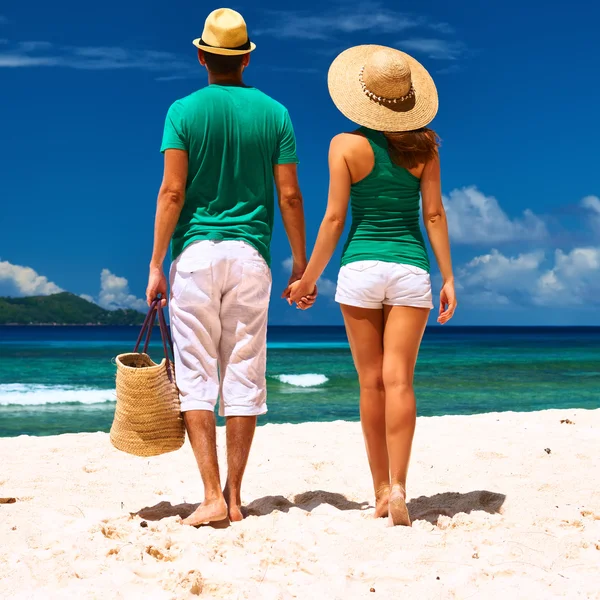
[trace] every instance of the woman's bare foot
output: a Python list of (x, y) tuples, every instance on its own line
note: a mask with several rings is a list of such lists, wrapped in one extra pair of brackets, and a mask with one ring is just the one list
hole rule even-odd
[(390, 485), (382, 485), (375, 491), (376, 507), (374, 513), (374, 518), (384, 518), (388, 516), (388, 508), (390, 492)]
[(228, 515), (227, 505), (222, 497), (221, 499), (209, 502), (204, 502), (190, 515), (182, 521), (182, 524), (196, 527), (204, 524), (226, 520)]
[(238, 522), (243, 520), (244, 516), (241, 510), (241, 498), (240, 494), (234, 494), (230, 492), (228, 486), (226, 486), (224, 492), (225, 501), (226, 501), (228, 509), (228, 515), (231, 522)]
[(411, 526), (411, 522), (406, 503), (406, 493), (404, 487), (399, 484), (394, 484), (391, 488), (389, 499), (389, 526), (396, 526), (400, 525), (404, 526)]

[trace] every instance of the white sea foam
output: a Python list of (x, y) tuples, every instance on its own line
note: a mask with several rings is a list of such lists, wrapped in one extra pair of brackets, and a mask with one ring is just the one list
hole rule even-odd
[(282, 374), (275, 377), (281, 382), (290, 385), (300, 387), (312, 387), (319, 386), (327, 382), (328, 378), (322, 374), (308, 374), (290, 375)]
[(25, 406), (37, 406), (49, 404), (75, 403), (82, 404), (96, 404), (115, 400), (115, 391), (90, 388), (33, 384), (0, 384), (0, 406), (18, 405)]

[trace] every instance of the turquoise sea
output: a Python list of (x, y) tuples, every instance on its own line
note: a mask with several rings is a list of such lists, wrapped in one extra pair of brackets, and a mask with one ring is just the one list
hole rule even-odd
[[(415, 381), (419, 415), (468, 414), (495, 411), (530, 411), (551, 408), (600, 408), (600, 328), (463, 328), (451, 327), (428, 327), (421, 349)], [(49, 435), (70, 432), (109, 430), (114, 409), (114, 356), (131, 349), (137, 336), (137, 328), (83, 327), (0, 327), (0, 436)], [(358, 386), (344, 330), (340, 327), (272, 327), (269, 332), (268, 392), (269, 413), (259, 421), (265, 423), (343, 420), (358, 420)], [(160, 358), (161, 348), (156, 338), (150, 352)]]

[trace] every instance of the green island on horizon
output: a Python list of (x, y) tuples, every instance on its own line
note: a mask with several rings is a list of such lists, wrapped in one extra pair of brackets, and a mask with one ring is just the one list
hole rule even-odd
[(0, 297), (0, 325), (30, 325), (115, 326), (139, 325), (143, 323), (145, 314), (132, 309), (126, 309), (106, 310), (96, 304), (69, 292), (62, 292), (55, 294), (44, 296), (14, 297)]

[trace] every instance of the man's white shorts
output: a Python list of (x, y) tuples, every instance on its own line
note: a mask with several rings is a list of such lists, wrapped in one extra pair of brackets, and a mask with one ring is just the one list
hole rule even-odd
[(365, 260), (350, 263), (342, 267), (339, 273), (335, 299), (337, 303), (356, 307), (372, 309), (381, 309), (383, 305), (415, 307), (433, 309), (430, 274), (420, 267), (383, 261)]
[(193, 243), (176, 259), (171, 268), (170, 320), (175, 350), (175, 367), (177, 383), (180, 393), (182, 411), (199, 410), (213, 411), (220, 396), (219, 415), (224, 416), (254, 416), (266, 413), (266, 334), (271, 285), (271, 272), (266, 262), (256, 249), (241, 241), (207, 241)]

